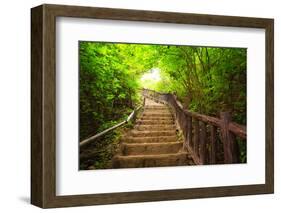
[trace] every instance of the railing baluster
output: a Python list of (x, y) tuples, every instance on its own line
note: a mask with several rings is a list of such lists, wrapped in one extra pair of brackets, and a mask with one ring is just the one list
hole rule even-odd
[(193, 150), (194, 148), (194, 144), (192, 140), (192, 118), (191, 116), (187, 116), (187, 139), (186, 137), (188, 146), (192, 148)]
[(200, 121), (199, 123), (200, 129), (200, 160), (202, 164), (205, 164), (206, 162), (206, 124), (204, 122)]
[(217, 149), (216, 143), (216, 139), (217, 127), (216, 127), (212, 125), (210, 127), (210, 148), (211, 146), (210, 153), (210, 164), (215, 164), (216, 162), (216, 147)]
[(196, 155), (199, 156), (199, 121), (196, 119), (194, 119), (194, 150)]
[(239, 163), (240, 161), (240, 156), (239, 158), (240, 153), (239, 146), (237, 140), (236, 141), (237, 137), (232, 133), (231, 134), (233, 137), (234, 138), (233, 143), (233, 150), (232, 148), (233, 156), (233, 161), (234, 159), (233, 163)]
[(231, 122), (231, 118), (230, 113), (226, 112), (222, 112), (220, 113), (221, 121), (221, 130), (222, 138), (224, 149), (224, 162), (227, 163), (236, 163), (238, 160), (238, 156), (237, 158), (236, 151), (237, 149), (235, 140), (234, 136), (229, 130), (229, 123)]

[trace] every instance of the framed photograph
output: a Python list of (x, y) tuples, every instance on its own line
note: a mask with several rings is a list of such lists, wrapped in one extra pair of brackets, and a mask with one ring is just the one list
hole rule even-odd
[(31, 204), (44, 208), (154, 201), (274, 193), (274, 19), (178, 13), (44, 4), (31, 9), (31, 124)]

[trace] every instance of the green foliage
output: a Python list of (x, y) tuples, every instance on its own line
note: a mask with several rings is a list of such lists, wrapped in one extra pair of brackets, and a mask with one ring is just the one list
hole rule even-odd
[(131, 110), (133, 109), (138, 102), (139, 98), (138, 89), (140, 88), (139, 81), (140, 76), (149, 69), (151, 68), (154, 56), (154, 52), (151, 46), (147, 45), (135, 45), (103, 43), (80, 42), (80, 89), (80, 140), (85, 138), (105, 129), (121, 119)]
[[(154, 45), (124, 44), (80, 42), (79, 50), (80, 62), (80, 91), (80, 140), (84, 139), (112, 126), (121, 121), (131, 112), (134, 107), (140, 103), (140, 95), (139, 90), (143, 87), (155, 90), (161, 92), (166, 92), (175, 93), (184, 106), (190, 110), (209, 115), (216, 116), (222, 111), (228, 111), (232, 113), (232, 118), (235, 122), (246, 125), (246, 49), (242, 48), (224, 48)], [(161, 80), (155, 81), (147, 79), (141, 80), (142, 75), (148, 72), (153, 68), (159, 68)], [(241, 161), (246, 161), (246, 148), (245, 143), (239, 141), (239, 145), (241, 152)], [(113, 135), (112, 138), (105, 141), (115, 140)]]
[(153, 88), (165, 92), (175, 92), (180, 100), (184, 103), (184, 106), (190, 110), (210, 115), (217, 116), (220, 111), (227, 111), (231, 112), (234, 120), (241, 124), (246, 124), (246, 49), (240, 48), (222, 48), (200, 47), (176, 46), (162, 46), (158, 48), (159, 61), (158, 59), (158, 66), (161, 70), (162, 80)]
[(91, 156), (92, 157), (85, 160), (80, 161), (80, 165), (79, 166), (81, 170), (94, 169), (103, 169), (110, 168), (111, 164), (111, 160), (115, 153), (118, 146), (118, 144), (121, 134), (120, 130), (117, 129), (109, 133), (98, 139), (93, 143), (89, 144), (87, 147), (80, 150), (80, 157), (84, 154), (90, 154)]
[[(247, 50), (243, 48), (222, 48), (200, 47), (176, 46), (160, 46), (157, 48), (159, 57), (158, 66), (161, 70), (162, 80), (153, 86), (153, 89), (164, 92), (171, 92), (176, 93), (177, 97), (181, 100), (185, 107), (192, 111), (214, 116), (218, 116), (221, 111), (229, 111), (232, 115), (232, 120), (238, 123), (246, 125), (246, 60)], [(246, 145), (245, 141), (238, 140), (240, 152), (240, 162), (246, 162)]]
[[(98, 133), (124, 120), (129, 115), (136, 105), (140, 104), (140, 97), (139, 90), (141, 86), (139, 82), (140, 77), (143, 73), (152, 68), (152, 63), (154, 59), (155, 52), (150, 45), (133, 45), (105, 43), (80, 42), (79, 47), (79, 96), (80, 94), (79, 105), (80, 141)], [(80, 169), (87, 169), (90, 164), (95, 168), (106, 168), (116, 149), (119, 134), (119, 130), (115, 130), (93, 143), (89, 149), (82, 150), (84, 153), (93, 152), (92, 158), (84, 162), (80, 162)], [(131, 123), (126, 126), (132, 126)]]

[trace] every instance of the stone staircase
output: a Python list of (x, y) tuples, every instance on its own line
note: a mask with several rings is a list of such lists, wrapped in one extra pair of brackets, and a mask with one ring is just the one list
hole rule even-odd
[(183, 143), (178, 140), (173, 116), (169, 109), (166, 105), (156, 103), (150, 100), (146, 100), (144, 110), (140, 118), (136, 122), (134, 129), (123, 138), (121, 145), (120, 152), (114, 157), (112, 162), (113, 168), (130, 168), (153, 167), (171, 166), (188, 165), (192, 165), (193, 161), (186, 151), (183, 150)]

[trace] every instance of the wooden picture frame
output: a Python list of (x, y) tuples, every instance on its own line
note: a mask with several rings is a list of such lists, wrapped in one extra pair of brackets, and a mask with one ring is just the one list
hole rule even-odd
[[(131, 10), (57, 5), (46, 5), (46, 4), (31, 9), (31, 106), (31, 189), (31, 204), (44, 208), (107, 204), (141, 202), (213, 197), (261, 194), (273, 193), (274, 189), (274, 23), (273, 19), (207, 15), (163, 12)], [(265, 29), (266, 41), (266, 69), (266, 119), (265, 123), (266, 127), (265, 148), (266, 159), (265, 178), (265, 184), (200, 188), (126, 192), (118, 193), (112, 193), (60, 196), (56, 196), (56, 78), (56, 35), (56, 17), (88, 18), (118, 20), (185, 24), (238, 27), (256, 28)]]

